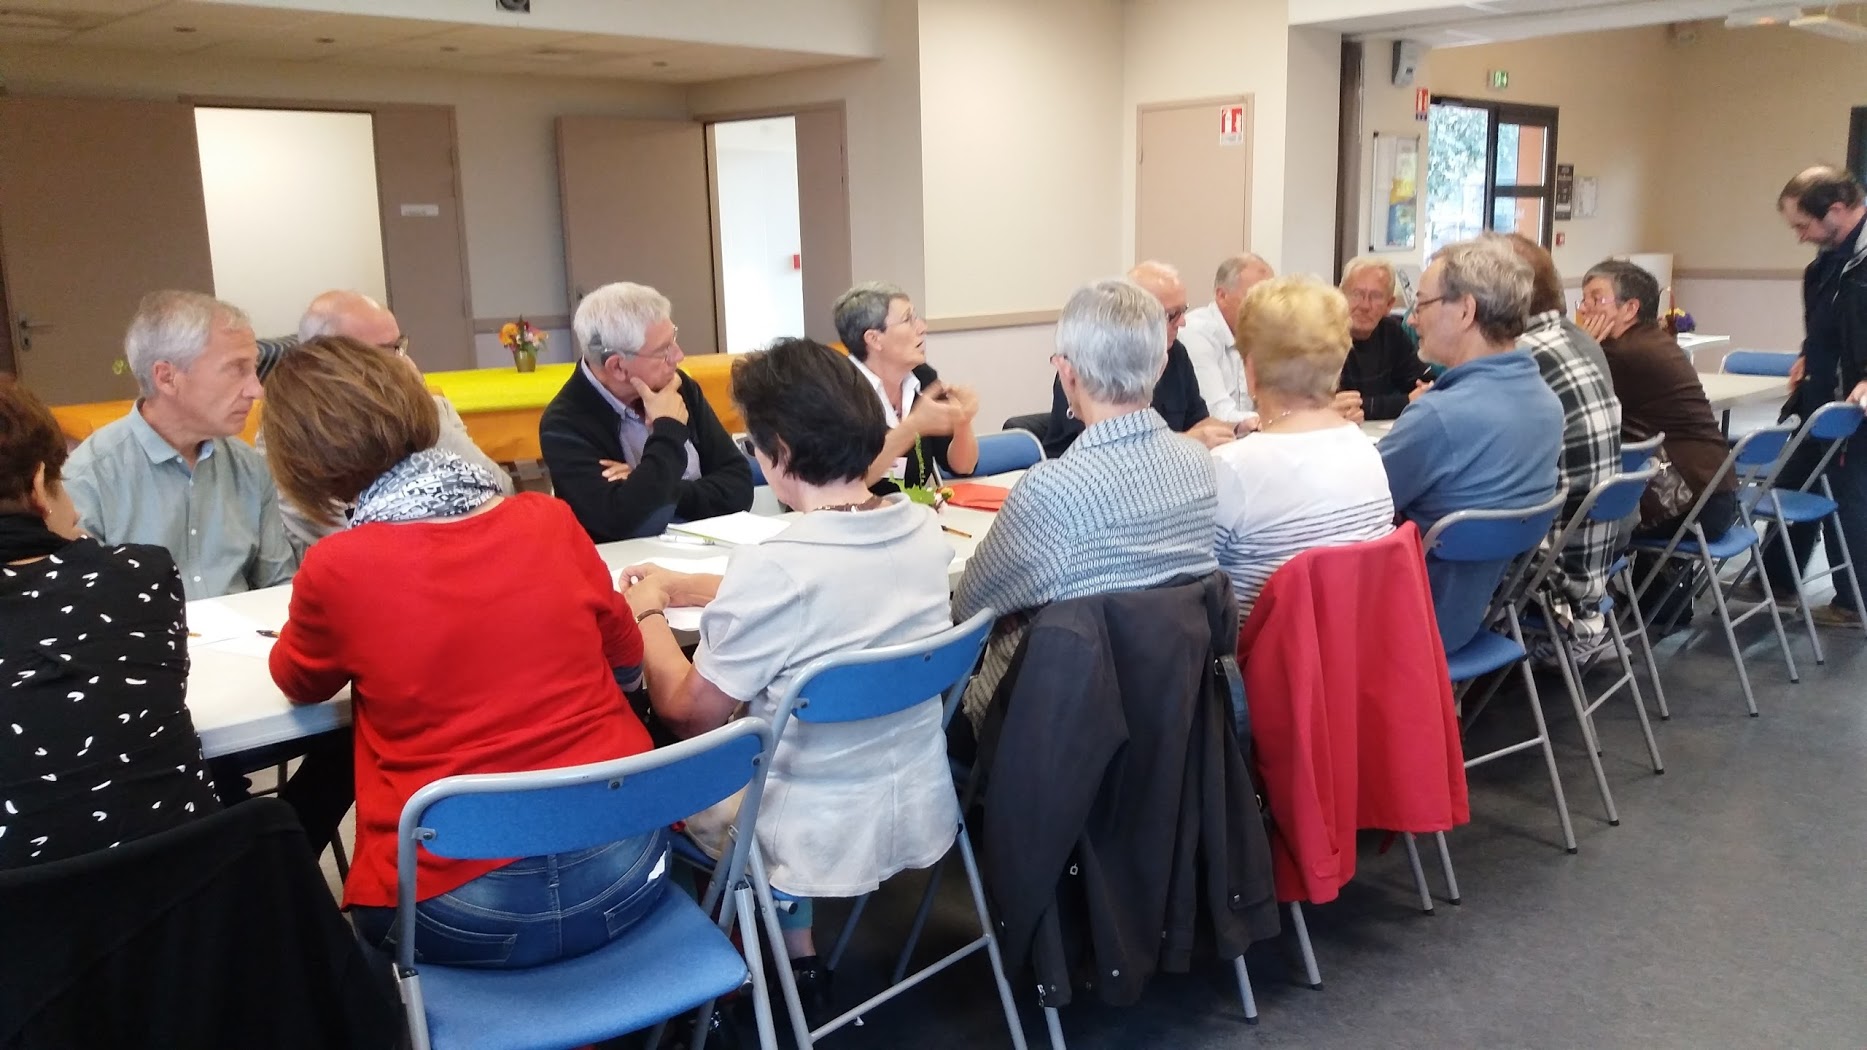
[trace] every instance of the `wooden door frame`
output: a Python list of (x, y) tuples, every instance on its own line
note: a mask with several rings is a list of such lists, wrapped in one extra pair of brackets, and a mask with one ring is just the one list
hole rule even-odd
[[(708, 189), (716, 327), (721, 354), (727, 353), (723, 259), (717, 160), (714, 126), (720, 123), (798, 116), (805, 113), (836, 112), (844, 130), (844, 140), (841, 161), (845, 206), (848, 207), (848, 123), (846, 102), (839, 100), (792, 105), (778, 105), (696, 114), (691, 119), (703, 126)], [(853, 260), (853, 242), (845, 246)]]
[[(1247, 93), (1242, 95), (1218, 96), (1137, 104), (1134, 125), (1134, 241), (1138, 255), (1141, 238), (1141, 209), (1142, 122), (1145, 113), (1210, 106), (1243, 105), (1244, 146), (1247, 151), (1243, 192), (1244, 216), (1243, 240), (1246, 250), (1251, 250), (1252, 230), (1252, 194), (1255, 175), (1255, 93)], [(1136, 258), (1129, 265), (1135, 265), (1144, 260)]]
[[(474, 309), (468, 250), (469, 243), (465, 221), (465, 201), (462, 187), (457, 108), (451, 104), (433, 103), (404, 103), (383, 101), (302, 100), (237, 96), (198, 95), (178, 95), (178, 101), (196, 108), (226, 108), (295, 111), (364, 113), (372, 117), (372, 133), (378, 110), (416, 106), (429, 106), (446, 111), (453, 140), (451, 150), (457, 234), (463, 249), (458, 260), (464, 298), (463, 312), (470, 335), (480, 333), (481, 325)], [(376, 157), (376, 180), (378, 192), (378, 216), (380, 235), (386, 240), (388, 233), (386, 222), (388, 203), (381, 198), (381, 160), (372, 143), (372, 152)], [(394, 301), (394, 277), (389, 271), (385, 252), (384, 267), (385, 293)]]

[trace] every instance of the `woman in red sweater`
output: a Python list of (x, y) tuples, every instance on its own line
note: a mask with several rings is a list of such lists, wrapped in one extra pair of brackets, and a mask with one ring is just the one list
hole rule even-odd
[[(289, 502), (349, 525), (310, 548), (294, 581), (289, 618), (271, 654), (271, 675), (293, 703), (318, 703), (351, 686), (356, 745), (357, 845), (344, 896), (364, 937), (385, 948), (393, 947), (398, 817), (416, 790), (447, 775), (553, 769), (647, 752), (652, 743), (619, 689), (639, 678), (642, 636), (595, 548), (565, 504), (537, 493), (505, 497), (484, 469), (435, 448), (437, 411), (419, 376), (387, 353), (348, 338), (327, 336), (293, 349), (269, 376), (264, 427), (270, 467)], [(417, 957), (441, 964), (518, 968), (587, 953), (619, 935), (654, 904), (665, 887), (665, 831), (589, 850), (513, 860), (449, 860), (419, 855)]]

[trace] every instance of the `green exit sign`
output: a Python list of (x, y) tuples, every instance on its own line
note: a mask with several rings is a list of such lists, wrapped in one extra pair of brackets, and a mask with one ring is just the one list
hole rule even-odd
[(1510, 79), (1508, 71), (1502, 69), (1488, 70), (1487, 78), (1489, 87), (1494, 90), (1502, 90), (1508, 88)]

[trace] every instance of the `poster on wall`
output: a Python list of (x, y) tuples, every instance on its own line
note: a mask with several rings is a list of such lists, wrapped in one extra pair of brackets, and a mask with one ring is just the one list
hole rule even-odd
[(1415, 247), (1419, 203), (1420, 137), (1416, 135), (1384, 135), (1378, 132), (1374, 135), (1372, 195), (1370, 215), (1370, 251), (1411, 251)]

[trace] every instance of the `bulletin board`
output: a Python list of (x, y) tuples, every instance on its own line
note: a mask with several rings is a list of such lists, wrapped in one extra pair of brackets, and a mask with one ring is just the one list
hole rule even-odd
[(1376, 132), (1373, 141), (1370, 220), (1370, 250), (1378, 252), (1413, 250), (1416, 246), (1420, 200), (1421, 140), (1419, 135), (1384, 134)]

